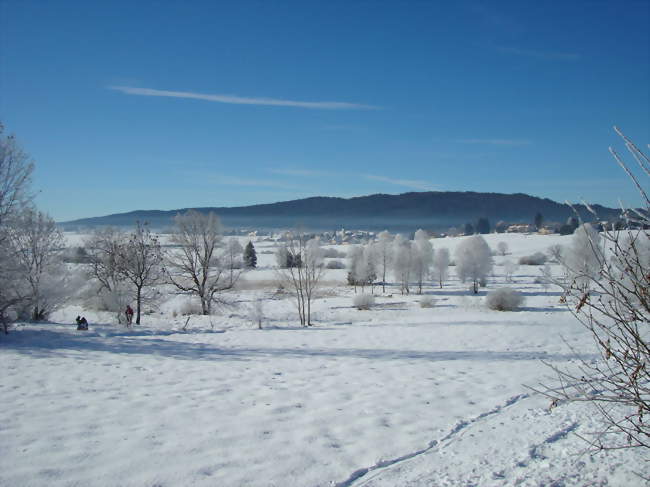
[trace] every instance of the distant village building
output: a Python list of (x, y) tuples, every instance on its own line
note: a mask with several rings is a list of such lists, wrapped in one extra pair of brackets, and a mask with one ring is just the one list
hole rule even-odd
[(530, 233), (534, 231), (535, 231), (535, 229), (534, 225), (528, 224), (512, 224), (514, 225), (509, 225), (506, 230), (506, 233)]

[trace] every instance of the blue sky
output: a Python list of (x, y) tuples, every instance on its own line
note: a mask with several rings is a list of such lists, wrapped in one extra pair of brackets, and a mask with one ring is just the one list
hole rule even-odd
[(200, 206), (235, 206), (286, 200), (317, 195), (344, 196), (429, 190), (454, 191), (524, 192), (561, 201), (582, 199), (607, 205), (638, 204), (640, 199), (606, 150), (610, 144), (624, 150), (611, 127), (616, 124), (641, 146), (650, 142), (650, 75), (649, 2), (552, 1), (542, 2), (345, 1), (187, 2), (175, 1), (97, 2), (0, 1), (0, 119), (36, 161), (37, 203), (58, 221), (140, 209), (170, 209)]

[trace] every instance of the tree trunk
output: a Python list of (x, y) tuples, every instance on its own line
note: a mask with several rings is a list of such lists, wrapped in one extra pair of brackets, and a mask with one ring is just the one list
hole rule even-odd
[(141, 313), (141, 290), (142, 290), (141, 286), (137, 286), (137, 296), (136, 301), (137, 311), (136, 324), (140, 325)]

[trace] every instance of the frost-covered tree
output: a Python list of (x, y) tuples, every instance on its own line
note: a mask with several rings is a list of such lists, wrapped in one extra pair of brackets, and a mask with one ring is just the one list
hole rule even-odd
[(7, 319), (12, 309), (25, 300), (28, 292), (21, 277), (23, 274), (16, 256), (17, 249), (10, 243), (10, 236), (11, 222), (21, 210), (31, 205), (32, 196), (30, 192), (31, 178), (34, 164), (17, 142), (14, 136), (5, 135), (3, 126), (0, 122), (0, 321), (6, 334), (8, 327)]
[(242, 269), (243, 265), (242, 258), (244, 249), (238, 240), (234, 237), (228, 239), (225, 243), (221, 258), (224, 266), (228, 269), (229, 275), (229, 280), (233, 280), (238, 270)]
[(448, 270), (450, 262), (450, 254), (448, 248), (443, 247), (436, 250), (433, 256), (433, 272), (435, 279), (438, 283), (441, 289), (443, 287), (443, 283), (446, 281), (448, 274)]
[(393, 273), (396, 281), (400, 283), (400, 289), (402, 294), (409, 294), (410, 290), (409, 286), (413, 267), (413, 246), (411, 241), (406, 239), (400, 234), (395, 236), (392, 245), (392, 254), (391, 261)]
[(136, 324), (140, 324), (141, 318), (141, 311), (144, 289), (161, 281), (163, 277), (163, 253), (157, 236), (153, 234), (147, 226), (138, 222), (135, 229), (118, 248), (117, 259), (117, 272), (123, 276), (124, 280), (128, 281), (135, 291), (136, 315)]
[(274, 253), (277, 267), (282, 269), (287, 268), (288, 256), (289, 252), (286, 244), (280, 244)]
[(490, 248), (484, 238), (479, 235), (475, 235), (464, 239), (458, 246), (455, 253), (456, 269), (459, 278), (464, 282), (468, 280), (472, 282), (472, 289), (474, 293), (478, 293), (478, 288), (480, 283), (485, 282), (493, 267), (493, 261)]
[(211, 313), (213, 303), (217, 301), (221, 293), (234, 287), (239, 276), (238, 272), (231, 273), (229, 267), (224, 264), (220, 250), (222, 239), (222, 227), (218, 216), (212, 212), (206, 214), (191, 210), (175, 216), (175, 228), (172, 234), (172, 241), (180, 247), (178, 252), (169, 254), (167, 271), (170, 282), (182, 293), (198, 296), (201, 303), (202, 314), (207, 315)]
[(547, 253), (552, 262), (560, 263), (562, 260), (563, 249), (562, 245), (558, 244), (552, 244), (554, 245), (549, 246), (547, 250)]
[(252, 242), (253, 241), (249, 241), (245, 248), (243, 257), (244, 261), (244, 265), (248, 268), (256, 268), (257, 264), (257, 258), (256, 251)]
[(418, 294), (422, 294), (422, 289), (423, 283), (429, 276), (434, 256), (433, 246), (430, 241), (427, 233), (424, 230), (420, 229), (415, 232), (413, 246), (412, 244), (413, 254), (412, 264), (413, 272), (413, 276), (418, 286)]
[(29, 307), (29, 317), (34, 320), (42, 320), (68, 297), (70, 280), (60, 256), (60, 252), (64, 245), (63, 238), (53, 219), (43, 213), (28, 207), (13, 219), (10, 232), (11, 245), (15, 251), (16, 262), (28, 286), (28, 293), (24, 304)]
[(501, 241), (497, 243), (497, 250), (501, 256), (505, 256), (507, 254), (508, 250), (508, 245), (506, 242), (502, 241)]
[(512, 282), (512, 278), (514, 273), (516, 272), (518, 268), (518, 264), (508, 259), (502, 263), (502, 265), (505, 281), (508, 282)]
[(354, 286), (356, 291), (356, 286), (361, 286), (362, 290), (368, 285), (373, 286), (377, 276), (376, 267), (376, 253), (372, 242), (365, 245), (352, 248), (349, 254), (349, 262), (350, 268), (348, 278), (348, 283)]
[(583, 291), (587, 290), (591, 282), (596, 279), (600, 270), (604, 263), (605, 257), (600, 235), (598, 231), (589, 223), (585, 223), (577, 228), (573, 235), (571, 244), (566, 251), (562, 261), (563, 265), (566, 269), (569, 280), (568, 286), (574, 286)]
[(376, 259), (375, 261), (378, 274), (381, 278), (382, 282), (382, 292), (385, 293), (386, 275), (391, 265), (392, 245), (393, 236), (388, 231), (384, 230), (377, 235), (377, 239), (374, 247)]
[(7, 237), (1, 231), (4, 226), (22, 209), (29, 205), (33, 199), (30, 192), (31, 178), (33, 171), (34, 165), (30, 158), (20, 146), (13, 135), (4, 135), (4, 126), (0, 123), (0, 239)]
[(323, 252), (318, 238), (307, 239), (306, 235), (301, 232), (291, 236), (288, 242), (287, 250), (296, 260), (300, 259), (300, 265), (277, 269), (284, 288), (289, 288), (295, 299), (300, 322), (303, 327), (311, 326), (311, 305), (325, 271)]

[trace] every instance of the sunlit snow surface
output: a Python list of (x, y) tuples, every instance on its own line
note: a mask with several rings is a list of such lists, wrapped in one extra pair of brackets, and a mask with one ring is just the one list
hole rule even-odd
[[(549, 400), (534, 394), (525, 385), (554, 384), (554, 376), (540, 361), (572, 365), (571, 345), (586, 361), (595, 357), (592, 341), (559, 300), (558, 288), (544, 289), (533, 281), (539, 274), (538, 266), (520, 266), (511, 285), (527, 295), (523, 311), (502, 313), (484, 308), (485, 289), (475, 298), (453, 276), (443, 289), (428, 285), (424, 291), (437, 297), (435, 308), (420, 308), (418, 295), (403, 296), (392, 285), (385, 294), (375, 287), (377, 306), (368, 312), (351, 308), (353, 290), (343, 285), (346, 271), (329, 271), (322, 297), (315, 302), (315, 327), (299, 329), (292, 301), (276, 292), (273, 255), (261, 253), (273, 244), (257, 242), (260, 269), (247, 273), (244, 289), (231, 296), (232, 305), (209, 318), (193, 316), (184, 332), (185, 317), (172, 315), (179, 298), (168, 300), (131, 332), (114, 323), (114, 316), (69, 305), (52, 316), (57, 324), (19, 325), (0, 341), (0, 393), (4, 415), (0, 428), (0, 485), (7, 486), (348, 486), (645, 485), (638, 473), (648, 476), (650, 468), (641, 450), (620, 450), (591, 456), (577, 434), (586, 435), (602, 427), (587, 404), (562, 404), (549, 412)], [(500, 262), (540, 251), (555, 243), (569, 244), (568, 236), (489, 235), (487, 241), (493, 249), (501, 239), (509, 244), (510, 255), (498, 258), (488, 289), (505, 285)], [(249, 318), (248, 306), (259, 297), (265, 298), (265, 330), (257, 330)], [(72, 322), (80, 312), (91, 321), (89, 332), (78, 332)], [(435, 239), (433, 246), (454, 248), (460, 239)]]

